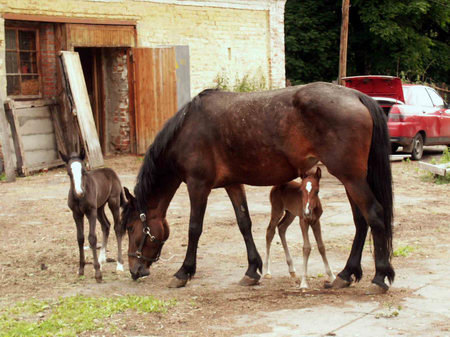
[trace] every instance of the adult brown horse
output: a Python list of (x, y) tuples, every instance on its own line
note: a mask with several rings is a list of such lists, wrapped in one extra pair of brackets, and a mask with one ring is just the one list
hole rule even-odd
[(392, 283), (395, 274), (391, 265), (393, 204), (391, 171), (389, 158), (390, 148), (385, 114), (375, 101), (360, 92), (337, 85), (319, 82), (285, 89), (254, 93), (233, 93), (214, 90), (205, 90), (188, 103), (166, 123), (147, 152), (140, 170), (134, 191), (136, 199), (127, 191), (128, 204), (123, 208), (122, 223), (129, 232), (129, 266), (133, 279), (148, 275), (150, 265), (158, 259), (162, 246), (169, 235), (165, 212), (181, 182), (186, 182), (191, 204), (187, 253), (184, 262), (170, 283), (171, 287), (182, 287), (195, 274), (197, 249), (209, 192), (214, 188), (224, 187), (233, 205), (239, 227), (246, 245), (249, 267), (240, 283), (250, 285), (259, 282), (262, 261), (255, 246), (251, 230), (251, 223), (243, 184), (262, 186), (277, 185), (287, 182), (306, 172), (320, 160), (344, 185), (352, 208), (356, 231), (351, 252), (345, 267), (333, 283), (333, 287), (345, 287), (362, 278), (361, 256), (369, 225), (373, 233), (376, 273), (372, 282), (386, 291), (385, 277)]

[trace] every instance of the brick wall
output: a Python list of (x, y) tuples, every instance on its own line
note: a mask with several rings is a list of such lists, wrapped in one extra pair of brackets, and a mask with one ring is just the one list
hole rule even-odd
[(54, 24), (41, 24), (40, 27), (41, 62), (41, 73), (42, 93), (44, 98), (49, 98), (57, 96), (57, 75), (56, 70), (57, 62), (55, 46), (55, 39)]
[(277, 87), (284, 86), (284, 36), (283, 32), (285, 0), (191, 0), (187, 1), (165, 0), (124, 0), (118, 1), (104, 0), (100, 1), (78, 0), (4, 0), (4, 4), (0, 11), (15, 13), (120, 20), (134, 20), (137, 24), (138, 47), (148, 47), (166, 45), (189, 45), (191, 70), (191, 95), (214, 85), (214, 79), (221, 74), (227, 74), (231, 81), (246, 75), (261, 75), (267, 79), (267, 87)]
[(126, 49), (122, 48), (109, 48), (104, 51), (105, 67), (105, 76), (106, 116), (106, 134), (107, 152), (130, 152), (130, 137), (129, 114), (129, 97), (127, 59)]

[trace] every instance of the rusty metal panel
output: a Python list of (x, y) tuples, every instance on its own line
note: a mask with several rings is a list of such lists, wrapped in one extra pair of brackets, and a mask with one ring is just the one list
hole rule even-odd
[(67, 32), (67, 38), (69, 49), (73, 49), (75, 47), (134, 47), (136, 44), (136, 32), (134, 26), (97, 25), (83, 24), (67, 24), (66, 30)]
[(166, 48), (132, 48), (133, 60), (134, 86), (135, 110), (135, 122), (137, 153), (140, 154), (144, 153), (151, 144), (159, 131), (167, 120), (174, 115), (177, 109), (175, 48), (170, 47)]

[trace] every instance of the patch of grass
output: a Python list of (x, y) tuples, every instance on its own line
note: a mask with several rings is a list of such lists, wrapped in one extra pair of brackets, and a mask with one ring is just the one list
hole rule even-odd
[(0, 175), (0, 181), (2, 181), (6, 180), (6, 175), (7, 174), (3, 173), (1, 174)]
[[(164, 301), (158, 300), (150, 296), (131, 296), (131, 295), (120, 297), (90, 297), (78, 295), (76, 296), (60, 298), (54, 302), (50, 301), (33, 299), (16, 305), (10, 308), (3, 308), (0, 317), (0, 336), (75, 336), (83, 332), (94, 330), (104, 327), (104, 323), (105, 319), (119, 313), (129, 310), (134, 310), (140, 313), (150, 313), (155, 312), (162, 313), (166, 312), (169, 307), (175, 305), (175, 301)], [(108, 328), (113, 329), (117, 328), (113, 326)]]
[(394, 257), (406, 257), (415, 250), (415, 248), (411, 246), (407, 245), (406, 246), (402, 246), (396, 249), (393, 253)]
[(375, 318), (379, 319), (380, 318), (393, 318), (399, 316), (401, 309), (402, 311), (402, 306), (398, 305), (400, 306), (395, 307), (391, 304), (389, 303), (384, 306), (386, 307), (384, 311), (380, 312), (375, 315)]

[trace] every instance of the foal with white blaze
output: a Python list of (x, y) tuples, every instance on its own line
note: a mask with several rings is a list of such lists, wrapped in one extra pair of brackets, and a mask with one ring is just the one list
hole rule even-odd
[[(68, 205), (71, 210), (77, 229), (77, 236), (80, 258), (78, 275), (84, 275), (85, 258), (84, 253), (84, 216), (87, 217), (89, 224), (89, 233), (88, 240), (93, 253), (93, 263), (95, 271), (95, 277), (98, 283), (102, 281), (101, 267), (103, 263), (107, 262), (106, 253), (107, 244), (111, 225), (104, 211), (105, 205), (108, 204), (114, 219), (114, 228), (117, 239), (118, 246), (117, 271), (123, 271), (123, 261), (121, 244), (124, 231), (120, 223), (120, 208), (125, 202), (124, 196), (121, 183), (117, 175), (112, 169), (106, 168), (102, 168), (90, 171), (87, 171), (84, 163), (85, 153), (83, 149), (80, 154), (72, 153), (69, 157), (60, 152), (60, 156), (66, 164), (68, 174), (70, 177), (70, 188), (68, 198)], [(95, 231), (96, 223), (97, 218), (101, 225), (103, 237), (102, 244), (99, 257), (97, 257), (97, 239)]]
[(277, 227), (283, 247), (291, 276), (295, 277), (295, 268), (288, 247), (286, 240), (286, 230), (296, 217), (299, 216), (304, 245), (303, 246), (303, 273), (300, 287), (304, 289), (308, 288), (307, 277), (307, 266), (311, 248), (308, 232), (311, 226), (318, 246), (318, 249), (322, 257), (326, 273), (329, 277), (330, 282), (334, 281), (335, 277), (329, 266), (321, 234), (320, 217), (322, 213), (322, 208), (319, 196), (319, 183), (321, 176), (321, 169), (318, 167), (315, 173), (308, 173), (301, 176), (302, 180), (301, 184), (294, 181), (281, 185), (273, 187), (270, 193), (270, 200), (272, 208), (271, 213), (271, 219), (266, 231), (266, 260), (263, 269), (263, 274), (267, 278), (271, 278), (270, 265), (270, 247)]

